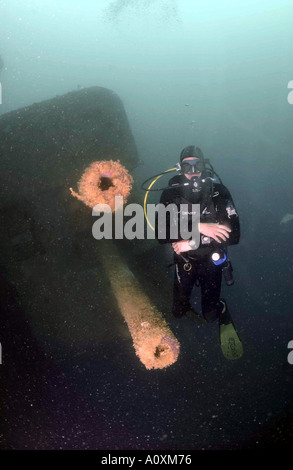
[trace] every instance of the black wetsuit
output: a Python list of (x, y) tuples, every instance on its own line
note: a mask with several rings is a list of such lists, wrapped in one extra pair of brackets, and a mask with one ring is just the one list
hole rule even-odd
[[(200, 234), (200, 244), (197, 249), (183, 252), (184, 260), (181, 255), (174, 253), (175, 269), (175, 275), (173, 293), (173, 313), (177, 318), (182, 316), (191, 309), (190, 298), (193, 287), (197, 282), (201, 287), (201, 294), (202, 314), (207, 321), (213, 321), (218, 318), (224, 305), (220, 301), (222, 273), (222, 266), (214, 264), (211, 257), (213, 252), (220, 248), (226, 253), (228, 245), (238, 244), (240, 236), (239, 218), (229, 191), (223, 184), (213, 183), (209, 178), (199, 193), (195, 191), (192, 183), (183, 187), (175, 187), (179, 184), (190, 182), (184, 175), (177, 175), (169, 181), (169, 187), (162, 192), (160, 202), (166, 206), (175, 202), (177, 207), (181, 204), (188, 204), (188, 218), (191, 218), (192, 204), (200, 204), (200, 222), (205, 223), (218, 223), (229, 227), (231, 231), (227, 240), (220, 243), (213, 239)], [(158, 223), (156, 227), (156, 233), (160, 243), (171, 243), (181, 240), (180, 236), (176, 239), (170, 238), (170, 217), (167, 217), (166, 226), (166, 239), (159, 239)], [(187, 258), (192, 267), (187, 272), (184, 268)]]

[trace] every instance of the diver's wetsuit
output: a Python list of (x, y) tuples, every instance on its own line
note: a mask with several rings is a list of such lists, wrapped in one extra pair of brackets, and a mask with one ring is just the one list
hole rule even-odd
[[(212, 253), (219, 247), (227, 253), (227, 246), (239, 243), (240, 232), (239, 218), (229, 191), (224, 185), (217, 183), (212, 183), (209, 178), (199, 193), (194, 190), (193, 183), (183, 175), (177, 175), (169, 181), (169, 187), (162, 192), (160, 202), (166, 206), (170, 204), (188, 204), (188, 215), (191, 223), (191, 216), (192, 204), (200, 204), (200, 222), (205, 223), (218, 223), (229, 227), (231, 231), (227, 240), (220, 243), (209, 237), (200, 234), (200, 246), (196, 249), (181, 253), (191, 264), (191, 268), (188, 272), (184, 268), (185, 260), (174, 252), (175, 270), (175, 275), (173, 293), (173, 314), (177, 317), (183, 316), (187, 311), (191, 310), (190, 297), (193, 287), (197, 282), (201, 287), (201, 295), (202, 313), (207, 322), (213, 321), (218, 318), (223, 308), (220, 298), (222, 271), (222, 266), (214, 264), (211, 257)], [(157, 223), (156, 233), (160, 243), (171, 243), (181, 240), (179, 231), (179, 237), (175, 239), (170, 238), (170, 217), (167, 217), (166, 226), (166, 239), (159, 239), (160, 234)], [(188, 186), (177, 188), (171, 185), (180, 184), (190, 182)]]

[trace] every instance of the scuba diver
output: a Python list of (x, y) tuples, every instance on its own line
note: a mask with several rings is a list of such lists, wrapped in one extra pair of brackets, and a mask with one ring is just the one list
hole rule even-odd
[[(188, 311), (198, 315), (192, 308), (190, 299), (194, 285), (201, 287), (201, 297), (202, 315), (207, 322), (219, 321), (221, 346), (225, 357), (229, 359), (235, 359), (241, 356), (243, 352), (241, 343), (234, 326), (225, 300), (221, 298), (221, 284), (223, 275), (228, 286), (233, 284), (232, 266), (227, 253), (228, 246), (239, 243), (240, 233), (239, 217), (230, 193), (214, 170), (208, 159), (205, 159), (201, 149), (192, 145), (184, 148), (180, 155), (180, 161), (176, 168), (179, 173), (170, 180), (168, 187), (164, 188), (159, 202), (166, 206), (174, 203), (178, 207), (177, 218), (181, 204), (188, 204), (188, 222), (192, 215), (192, 204), (200, 204), (200, 221), (199, 225), (200, 241), (199, 245), (192, 239), (187, 240), (183, 239), (178, 234), (178, 239), (171, 239), (170, 218), (166, 218), (166, 234), (165, 238), (160, 238), (160, 229), (157, 218), (155, 227), (156, 235), (160, 244), (170, 243), (174, 252), (175, 275), (173, 289), (173, 316), (182, 318)], [(179, 220), (174, 223), (180, 224)], [(219, 183), (215, 178), (216, 174)], [(176, 169), (166, 170), (171, 171)]]

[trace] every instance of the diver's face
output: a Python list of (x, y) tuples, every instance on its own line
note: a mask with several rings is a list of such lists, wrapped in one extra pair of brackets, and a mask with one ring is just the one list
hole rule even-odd
[[(200, 177), (202, 173), (202, 172), (198, 170), (197, 165), (200, 161), (200, 158), (188, 157), (183, 160), (181, 164), (182, 171), (184, 174), (186, 178), (190, 180), (193, 176)], [(186, 163), (186, 165), (183, 164)]]

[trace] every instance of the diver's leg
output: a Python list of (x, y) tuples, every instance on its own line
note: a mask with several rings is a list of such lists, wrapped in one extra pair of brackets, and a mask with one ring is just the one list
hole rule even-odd
[(175, 274), (173, 290), (173, 305), (172, 309), (174, 317), (181, 317), (186, 314), (187, 311), (191, 310), (190, 299), (191, 294), (196, 278), (196, 271), (193, 265), (190, 271), (185, 271), (182, 263), (175, 263)]
[(227, 303), (223, 298), (221, 300), (220, 298), (221, 308), (221, 309), (219, 317), (219, 321), (220, 325), (227, 325), (231, 323), (232, 321), (228, 308)]
[(201, 262), (199, 269), (199, 277), (201, 288), (201, 293), (202, 313), (207, 322), (212, 322), (216, 320), (220, 315), (223, 309), (223, 304), (220, 300), (221, 289), (222, 271), (221, 266), (214, 265), (212, 261)]

